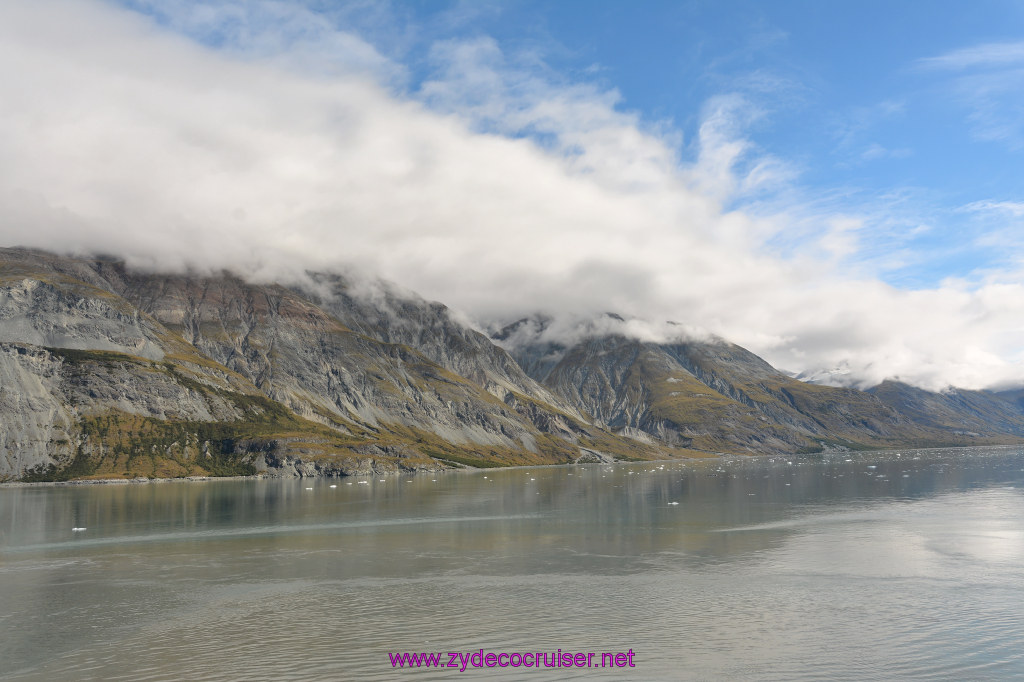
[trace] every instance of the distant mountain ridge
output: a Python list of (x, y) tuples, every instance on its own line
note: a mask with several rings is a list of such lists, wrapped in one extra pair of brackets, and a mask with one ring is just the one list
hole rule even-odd
[(937, 394), (889, 381), (867, 392), (805, 383), (779, 372), (747, 350), (720, 340), (652, 343), (608, 333), (568, 345), (525, 339), (510, 347), (511, 325), (490, 338), (460, 323), (445, 306), (383, 286), (371, 296), (362, 295), (341, 275), (312, 272), (304, 285), (255, 284), (230, 274), (207, 276), (137, 272), (110, 258), (75, 258), (22, 249), (0, 249), (0, 480), (250, 474), (325, 476), (470, 465), (489, 466), (662, 458), (716, 454), (777, 454), (848, 448), (1024, 442), (1024, 407), (1017, 393), (959, 391)]
[[(802, 382), (777, 370), (749, 351), (725, 341), (662, 343), (644, 342), (620, 336), (605, 336), (566, 348), (540, 340), (534, 345), (521, 339), (509, 350), (528, 372), (603, 426), (636, 438), (640, 433), (656, 440), (668, 441), (703, 450), (797, 452), (839, 448), (897, 447), (910, 443), (922, 446), (1003, 442), (1024, 436), (1021, 404), (999, 394), (983, 391), (958, 391), (959, 400), (890, 381), (869, 392)], [(506, 328), (495, 335), (499, 342), (509, 339), (514, 330)]]

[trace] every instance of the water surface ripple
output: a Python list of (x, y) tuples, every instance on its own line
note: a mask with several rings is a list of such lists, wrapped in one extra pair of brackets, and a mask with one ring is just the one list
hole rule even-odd
[[(0, 488), (0, 678), (24, 680), (391, 680), (519, 679), (768, 680), (1004, 679), (1024, 676), (1024, 450), (994, 448), (537, 468), (388, 476), (382, 479), (188, 482), (135, 485)], [(495, 668), (392, 670), (388, 652), (480, 651), (491, 652), (635, 652), (635, 669)]]

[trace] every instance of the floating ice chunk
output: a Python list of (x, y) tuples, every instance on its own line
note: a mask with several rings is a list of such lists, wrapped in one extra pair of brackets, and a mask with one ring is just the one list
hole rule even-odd
[(680, 502), (674, 501), (670, 502), (669, 501), (668, 505), (673, 506), (678, 506)]
[(87, 528), (85, 527), (74, 527), (70, 530), (72, 530), (72, 532), (79, 532), (87, 530)]
[(877, 468), (876, 465), (868, 465), (867, 468), (870, 469), (875, 469)]
[(311, 487), (307, 487), (304, 489), (309, 490), (313, 490), (313, 488)]
[(338, 487), (337, 486), (336, 484), (335, 484), (331, 484), (333, 485), (328, 486), (333, 489)]

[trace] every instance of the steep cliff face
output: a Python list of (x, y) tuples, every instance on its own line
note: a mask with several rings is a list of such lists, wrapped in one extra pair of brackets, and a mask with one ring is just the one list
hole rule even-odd
[[(358, 471), (364, 458), (352, 449), (364, 442), (302, 418), (267, 397), (248, 377), (212, 358), (124, 298), (98, 273), (108, 265), (98, 262), (89, 267), (73, 259), (57, 259), (47, 254), (7, 250), (0, 261), (0, 373), (0, 479), (40, 479), (91, 476), (159, 476), (201, 474), (250, 473), (267, 465), (267, 458), (289, 459), (294, 451), (320, 453), (331, 451), (350, 461), (346, 468)], [(392, 465), (431, 466), (431, 459), (424, 455), (393, 457), (381, 450), (382, 468)]]
[[(78, 460), (77, 473), (100, 468), (91, 458), (104, 451), (102, 440), (82, 425), (97, 414), (104, 413), (165, 420), (169, 418), (215, 420), (224, 410), (187, 390), (166, 369), (174, 365), (168, 358), (186, 352), (185, 344), (115, 294), (98, 286), (95, 277), (76, 278), (53, 265), (72, 265), (44, 254), (5, 252), (0, 273), (0, 467), (0, 479), (50, 475), (70, 468)], [(212, 373), (203, 379), (211, 386), (227, 387), (230, 383)]]
[(159, 332), (150, 320), (140, 317), (138, 312), (124, 301), (103, 290), (60, 276), (50, 278), (30, 277), (5, 277), (0, 290), (0, 341), (26, 343), (38, 346), (114, 351), (158, 360), (163, 358)]
[[(546, 392), (516, 368), (510, 358), (479, 334), (453, 322), (444, 307), (392, 298), (378, 315), (367, 304), (342, 295), (317, 305), (297, 291), (275, 286), (248, 284), (234, 277), (196, 278), (121, 274), (110, 277), (120, 294), (192, 344), (198, 351), (248, 378), (267, 396), (284, 404), (302, 416), (347, 433), (368, 437), (399, 436), (458, 448), (494, 457), (534, 457), (538, 461), (564, 461), (574, 456), (573, 433), (588, 438), (589, 427), (543, 402)], [(518, 407), (519, 399), (545, 406), (546, 420), (527, 419)], [(353, 330), (332, 313), (344, 313), (344, 320), (363, 331)], [(459, 456), (448, 446), (448, 456)]]
[(568, 404), (528, 375), (505, 350), (493, 343), (487, 336), (454, 318), (450, 310), (441, 303), (426, 301), (409, 292), (400, 292), (384, 283), (354, 287), (341, 276), (319, 273), (312, 273), (313, 286), (303, 287), (300, 291), (349, 328), (385, 343), (405, 345), (418, 351), (437, 364), (483, 387), (502, 401), (513, 393), (550, 405), (563, 412), (568, 412), (579, 418)]
[(75, 448), (73, 442), (77, 435), (76, 418), (71, 407), (60, 393), (61, 375), (61, 360), (39, 347), (2, 343), (0, 347), (0, 481), (19, 477), (26, 471), (36, 466), (49, 467), (63, 461), (69, 461)]

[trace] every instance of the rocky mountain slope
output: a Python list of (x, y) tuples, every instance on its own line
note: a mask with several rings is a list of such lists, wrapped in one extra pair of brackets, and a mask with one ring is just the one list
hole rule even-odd
[[(622, 441), (559, 405), (484, 336), (457, 326), (443, 310), (419, 301), (424, 319), (408, 319), (420, 332), (401, 332), (368, 315), (368, 308), (333, 302), (349, 321), (379, 338), (351, 329), (300, 291), (277, 285), (250, 284), (228, 274), (212, 277), (132, 273), (117, 261), (62, 258), (37, 252), (9, 249), (0, 251), (0, 377), (0, 477), (36, 479), (75, 476), (159, 476), (267, 470), (304, 474), (336, 474), (405, 468), (432, 468), (454, 464), (492, 465), (563, 462), (602, 458), (666, 456), (662, 450)], [(435, 361), (400, 340), (414, 341), (439, 359)], [(447, 367), (459, 368), (477, 380), (468, 379)]]
[(802, 382), (777, 370), (749, 351), (720, 339), (664, 343), (644, 342), (615, 334), (586, 339), (568, 347), (545, 339), (545, 321), (521, 320), (495, 333), (495, 341), (504, 345), (527, 372), (593, 421), (617, 434), (647, 442), (670, 443), (695, 449), (728, 452), (797, 452), (906, 446), (974, 445), (1018, 442), (1024, 434), (1024, 408), (1009, 396), (983, 391), (954, 391), (934, 393), (889, 381), (868, 392)]
[(63, 257), (36, 251), (0, 248), (0, 480), (244, 474), (262, 471), (283, 475), (335, 475), (465, 465), (484, 466), (736, 453), (774, 453), (896, 445), (1016, 442), (1024, 436), (1024, 408), (1013, 393), (961, 392), (935, 394), (888, 382), (869, 392), (812, 385), (789, 378), (744, 349), (722, 341), (654, 344), (606, 333), (566, 347), (545, 340), (508, 345), (509, 332), (493, 341), (459, 321), (446, 307), (381, 284), (357, 286), (338, 274), (311, 274), (298, 285), (256, 284), (227, 273), (212, 276), (142, 273), (111, 259)]

